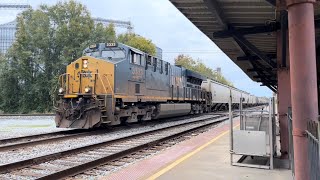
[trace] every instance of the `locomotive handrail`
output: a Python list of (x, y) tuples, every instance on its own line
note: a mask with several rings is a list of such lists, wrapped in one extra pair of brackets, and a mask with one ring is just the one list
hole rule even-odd
[(103, 87), (105, 93), (107, 94), (108, 93), (106, 89), (106, 87), (100, 75), (101, 74), (97, 74)]
[[(59, 86), (63, 88), (64, 88), (63, 83), (64, 85), (63, 79), (64, 76), (68, 75), (68, 83), (64, 83), (67, 84), (69, 84), (69, 75), (71, 74), (67, 73), (65, 73), (60, 75), (59, 75), (58, 79), (58, 83), (55, 88), (53, 92), (53, 94), (55, 94)], [(56, 97), (53, 97), (53, 107), (57, 109), (56, 102), (57, 98), (56, 100)], [(65, 85), (67, 87), (68, 87), (68, 88), (65, 88), (68, 90), (69, 93), (69, 88), (69, 86)]]
[(111, 91), (112, 97), (112, 110), (114, 110), (113, 102), (114, 100), (114, 92), (109, 80), (107, 76), (108, 75), (113, 75), (111, 74), (103, 74), (104, 77), (106, 77), (107, 81)]
[[(63, 89), (64, 85), (66, 88), (65, 88), (69, 94), (69, 78), (70, 74), (68, 73), (63, 73), (65, 74), (61, 74), (58, 79), (59, 84), (60, 83), (62, 84), (60, 84)], [(63, 79), (64, 81), (63, 77), (65, 76), (67, 76), (69, 77), (65, 79), (68, 80), (64, 83)], [(61, 79), (61, 83), (60, 81)]]

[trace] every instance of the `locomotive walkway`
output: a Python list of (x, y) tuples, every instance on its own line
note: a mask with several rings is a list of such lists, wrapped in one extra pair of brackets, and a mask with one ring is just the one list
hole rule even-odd
[[(229, 126), (228, 122), (226, 122), (220, 126), (173, 147), (151, 158), (149, 158), (115, 173), (101, 179), (147, 179), (149, 180), (156, 179), (222, 179), (253, 180), (258, 179), (265, 180), (269, 179), (278, 180), (292, 180), (291, 170), (283, 168), (281, 169), (277, 168), (273, 170), (266, 170), (241, 167), (242, 168), (230, 166), (229, 141)], [(235, 128), (239, 126), (239, 118), (236, 118)]]

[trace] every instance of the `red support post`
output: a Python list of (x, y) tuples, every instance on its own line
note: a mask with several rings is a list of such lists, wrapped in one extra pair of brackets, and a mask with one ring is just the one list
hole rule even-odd
[[(291, 107), (291, 94), (290, 75), (289, 52), (288, 41), (287, 28), (282, 26), (283, 29), (277, 31), (277, 62), (278, 66), (277, 71), (278, 86), (277, 90), (278, 109), (278, 113), (280, 132), (280, 146), (281, 158), (286, 159), (288, 158), (289, 146), (288, 119), (287, 117), (288, 107)], [(285, 11), (280, 4), (277, 6), (278, 14), (279, 18), (278, 19), (282, 24), (284, 26), (287, 24), (286, 12)], [(285, 15), (285, 18), (281, 17)]]
[(281, 148), (280, 150), (281, 154), (281, 158), (286, 159), (288, 158), (289, 145), (288, 128), (288, 119), (287, 117), (288, 107), (291, 107), (291, 98), (290, 77), (290, 72), (289, 68), (278, 68), (278, 90), (277, 94), (278, 104), (278, 114), (280, 130), (280, 142)]
[(308, 158), (307, 150), (308, 146), (305, 131), (307, 127), (307, 120), (317, 120), (318, 114), (317, 78), (316, 69), (316, 60), (315, 37), (314, 14), (314, 6), (315, 0), (287, 0), (288, 14), (289, 42), (291, 89), (292, 110), (293, 122), (293, 139), (294, 147), (295, 179), (298, 180), (304, 180), (309, 179), (309, 168), (307, 160)]

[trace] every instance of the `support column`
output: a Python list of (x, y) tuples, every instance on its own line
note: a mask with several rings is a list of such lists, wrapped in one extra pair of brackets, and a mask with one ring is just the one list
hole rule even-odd
[(316, 66), (315, 37), (314, 14), (314, 9), (313, 4), (316, 0), (287, 0), (289, 31), (289, 41), (290, 63), (291, 87), (292, 113), (293, 117), (293, 139), (294, 147), (295, 179), (300, 180), (309, 179), (309, 166), (307, 161), (308, 157), (307, 150), (307, 139), (305, 133), (307, 126), (307, 120), (316, 120), (318, 115), (317, 81)]
[(281, 154), (281, 158), (286, 159), (288, 158), (289, 147), (288, 126), (288, 122), (287, 115), (288, 107), (291, 107), (291, 95), (290, 74), (288, 49), (287, 26), (287, 12), (283, 9), (280, 13), (281, 28), (283, 28), (277, 32), (277, 62), (278, 66), (277, 71), (278, 87), (277, 91), (278, 107), (278, 114), (280, 130), (280, 142), (281, 148), (280, 150)]

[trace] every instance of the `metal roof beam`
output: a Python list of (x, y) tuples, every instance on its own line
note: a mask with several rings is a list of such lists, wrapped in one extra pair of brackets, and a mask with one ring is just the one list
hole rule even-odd
[[(320, 19), (316, 19), (315, 22), (315, 28), (320, 28)], [(316, 17), (315, 16), (315, 18), (316, 18)]]
[(233, 33), (238, 33), (242, 35), (252, 34), (267, 33), (274, 32), (280, 29), (280, 23), (271, 23), (273, 24), (266, 25), (262, 25), (246, 28), (239, 28), (226, 30), (214, 32), (213, 35), (214, 38), (227, 38), (232, 37)]
[(263, 79), (259, 82), (263, 83), (259, 86), (266, 86), (271, 90), (274, 92), (278, 92), (277, 91), (276, 85), (272, 84), (271, 84), (266, 80)]
[[(254, 78), (258, 78), (261, 80), (258, 82), (262, 82), (263, 83), (259, 86), (266, 86), (271, 90), (274, 92), (278, 91), (277, 90), (277, 86), (276, 88), (277, 81), (270, 78), (270, 76), (267, 77), (265, 73), (264, 74), (263, 70), (261, 71), (257, 71), (255, 72), (259, 75), (257, 76), (252, 77)], [(252, 65), (254, 68), (255, 69), (261, 69), (259, 68), (258, 67), (258, 66), (262, 67), (260, 63), (257, 62), (259, 61), (250, 61)]]
[[(258, 56), (254, 55), (253, 56), (251, 55), (249, 56), (245, 56), (237, 57), (238, 62), (239, 61), (243, 61), (254, 60), (260, 59)], [(277, 55), (276, 54), (267, 54), (265, 55), (271, 59), (273, 59), (277, 58)]]
[(217, 21), (227, 29), (228, 25), (228, 22), (224, 14), (223, 15), (223, 10), (222, 10), (220, 5), (218, 1), (216, 0), (203, 0), (206, 5), (211, 13), (216, 17)]
[[(273, 77), (275, 77), (273, 76), (277, 77), (275, 73), (274, 74), (273, 70), (277, 70), (272, 68), (269, 69), (273, 69), (271, 70), (268, 70), (269, 68), (265, 67), (266, 66), (262, 64), (258, 61), (256, 61), (250, 60), (250, 62), (254, 68), (258, 68), (262, 69), (267, 73)], [(263, 74), (263, 71), (262, 72)]]
[(263, 53), (257, 48), (246, 39), (240, 34), (236, 33), (233, 33), (233, 38), (237, 40), (237, 42), (242, 44), (245, 47), (251, 51), (262, 60), (266, 62), (271, 68), (276, 68), (276, 63), (271, 59)]
[(276, 88), (270, 85), (266, 84), (265, 85), (264, 83), (259, 86), (266, 86), (270, 89), (275, 93), (277, 92)]
[(276, 92), (277, 91), (277, 87), (276, 83), (278, 82), (271, 82), (265, 79), (261, 78), (261, 80), (259, 82), (263, 83), (259, 86), (265, 86), (269, 87), (272, 91)]
[(276, 5), (276, 0), (266, 0), (268, 3), (275, 7)]
[(258, 68), (250, 68), (252, 69), (247, 69), (247, 72), (257, 72), (266, 70), (267, 71), (272, 71), (272, 69), (270, 68), (264, 68), (266, 69)]
[[(270, 75), (266, 75), (264, 72), (264, 70), (260, 71), (257, 71), (258, 76), (254, 76), (253, 78), (257, 78), (272, 90), (275, 92), (277, 88), (273, 87), (274, 84), (274, 87), (277, 83), (277, 81), (273, 79), (272, 78), (273, 74), (267, 71), (268, 74), (270, 74)], [(263, 67), (258, 61), (250, 61), (253, 67), (253, 68), (258, 69), (264, 68)], [(259, 68), (260, 66), (261, 68)], [(269, 76), (271, 75), (271, 77)]]
[(210, 14), (190, 14), (186, 15), (188, 18), (195, 18), (199, 19), (206, 18), (215, 18)]
[(182, 8), (201, 8), (205, 9), (207, 7), (203, 6), (204, 5), (200, 2), (178, 2), (172, 1), (172, 4), (177, 7), (179, 7), (179, 9)]
[[(219, 3), (217, 0), (203, 0), (203, 1), (206, 5), (208, 9), (212, 14), (220, 25), (221, 25), (223, 29), (230, 29), (231, 27), (228, 22), (224, 13), (223, 12)], [(245, 55), (245, 53), (241, 47), (236, 41), (237, 40), (233, 40), (234, 43), (237, 47), (238, 45), (239, 50), (241, 50)]]
[(268, 81), (273, 82), (277, 82), (274, 80), (270, 79), (270, 76), (265, 74), (262, 75), (262, 74), (258, 75), (252, 77), (255, 78), (260, 79), (258, 78), (262, 79), (260, 78), (268, 79)]
[(257, 82), (265, 83), (266, 84), (270, 84), (274, 85), (274, 84), (278, 82), (276, 81), (266, 81), (259, 79), (261, 80), (257, 80)]

